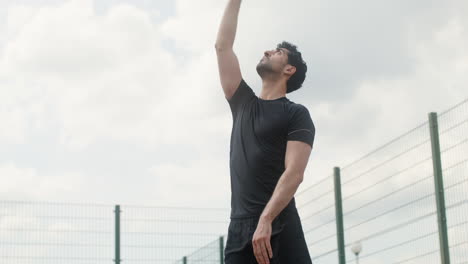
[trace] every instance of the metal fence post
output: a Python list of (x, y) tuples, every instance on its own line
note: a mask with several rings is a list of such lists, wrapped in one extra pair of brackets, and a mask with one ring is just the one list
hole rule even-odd
[(185, 255), (183, 258), (183, 262), (182, 260), (183, 264), (187, 264), (187, 258)]
[(224, 237), (222, 236), (220, 236), (219, 241), (220, 260), (220, 264), (224, 264)]
[(339, 264), (345, 264), (346, 262), (345, 252), (344, 239), (343, 219), (342, 204), (341, 184), (340, 173), (340, 168), (335, 166), (334, 171), (334, 177), (335, 199), (335, 208), (336, 218), (337, 236), (338, 252)]
[(116, 205), (115, 208), (114, 213), (115, 211), (115, 257), (114, 261), (116, 264), (120, 264), (121, 261), (120, 256), (120, 211), (120, 205)]
[(429, 115), (429, 119), (431, 142), (432, 156), (434, 176), (435, 188), (436, 203), (438, 223), (441, 263), (444, 264), (450, 264), (450, 255), (448, 242), (447, 223), (443, 181), (442, 166), (440, 148), (438, 125), (437, 113), (431, 112)]

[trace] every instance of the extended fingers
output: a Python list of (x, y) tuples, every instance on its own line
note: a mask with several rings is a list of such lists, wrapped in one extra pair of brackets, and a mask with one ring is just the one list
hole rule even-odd
[(259, 264), (263, 264), (263, 259), (261, 254), (260, 243), (259, 241), (253, 241), (253, 247), (254, 255), (256, 259)]
[(270, 259), (273, 258), (273, 253), (270, 241), (268, 239), (266, 242), (266, 246), (268, 251), (268, 255)]
[(263, 243), (261, 243), (261, 252), (263, 260), (263, 263), (268, 264), (269, 264), (269, 260), (267, 248), (266, 244), (268, 243), (267, 241), (263, 241)]
[(253, 246), (254, 254), (256, 259), (259, 264), (269, 264), (269, 254), (270, 256), (272, 255), (271, 251), (271, 247), (269, 241), (266, 239), (258, 239), (260, 240), (253, 241)]

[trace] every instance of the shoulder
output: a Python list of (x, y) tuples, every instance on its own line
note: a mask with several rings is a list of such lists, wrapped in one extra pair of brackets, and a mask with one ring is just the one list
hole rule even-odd
[(233, 95), (229, 98), (226, 98), (228, 102), (232, 105), (240, 105), (244, 103), (250, 99), (256, 97), (255, 93), (251, 87), (246, 83), (244, 79), (241, 79), (241, 80)]
[(288, 111), (290, 115), (306, 115), (310, 116), (309, 109), (308, 111), (307, 107), (301, 104), (290, 101), (289, 102), (288, 107)]
[(314, 127), (314, 123), (312, 119), (311, 115), (307, 107), (301, 104), (292, 102), (289, 104), (288, 115), (289, 123), (292, 124), (296, 123), (300, 123), (304, 124), (305, 123), (310, 124), (307, 126)]

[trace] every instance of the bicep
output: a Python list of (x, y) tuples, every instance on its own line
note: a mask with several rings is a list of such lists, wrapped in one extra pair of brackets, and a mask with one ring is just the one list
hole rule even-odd
[(302, 176), (306, 168), (310, 155), (312, 149), (311, 145), (301, 141), (287, 141), (287, 145), (285, 159), (285, 168), (293, 174)]
[(236, 55), (232, 49), (223, 49), (225, 50), (216, 49), (217, 54), (218, 68), (220, 77), (221, 85), (223, 89), (225, 96), (228, 101), (232, 97), (240, 83), (242, 79), (242, 77), (239, 64), (238, 59)]

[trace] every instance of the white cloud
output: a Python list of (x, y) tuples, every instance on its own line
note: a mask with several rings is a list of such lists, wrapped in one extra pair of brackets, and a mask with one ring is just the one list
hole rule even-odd
[(0, 191), (2, 199), (11, 199), (44, 200), (59, 200), (65, 197), (79, 196), (80, 190), (84, 183), (83, 180), (83, 176), (78, 173), (66, 173), (58, 175), (44, 175), (40, 173), (34, 168), (23, 168), (18, 166), (12, 162), (0, 163), (0, 180), (2, 183), (0, 186)]
[[(229, 109), (219, 86), (216, 70), (216, 59), (212, 47), (179, 64), (175, 62), (172, 54), (162, 48), (160, 27), (152, 23), (145, 11), (128, 5), (113, 6), (106, 14), (99, 16), (94, 13), (91, 2), (73, 1), (54, 6), (36, 8), (10, 7), (13, 11), (8, 13), (10, 37), (3, 52), (0, 75), (3, 81), (1, 101), (18, 109), (16, 116), (5, 110), (0, 113), (12, 120), (8, 130), (2, 130), (4, 142), (13, 143), (12, 138), (24, 143), (42, 129), (42, 132), (57, 134), (63, 152), (72, 151), (78, 153), (86, 152), (89, 146), (104, 141), (125, 142), (158, 152), (161, 145), (170, 146), (181, 153), (180, 159), (169, 164), (175, 168), (185, 161), (192, 163), (194, 176), (207, 172), (207, 180), (213, 175), (224, 181), (224, 188), (228, 188), (228, 157), (224, 156), (225, 162), (208, 171), (203, 171), (198, 163), (206, 165), (212, 156), (227, 152), (231, 122)], [(138, 199), (160, 204), (168, 201), (169, 196), (158, 196), (159, 200), (154, 198), (154, 177), (145, 174), (137, 176), (146, 182), (138, 184), (150, 187), (144, 191), (127, 183), (133, 179), (123, 172), (115, 183), (122, 186), (126, 194), (119, 196), (115, 188), (103, 189), (108, 195), (98, 195), (97, 187), (109, 182), (109, 175), (90, 175), (89, 171), (81, 176), (87, 187), (80, 191), (87, 196), (107, 201), (112, 197), (120, 201), (135, 203)], [(209, 201), (209, 192), (205, 196), (190, 200), (194, 203)], [(69, 194), (68, 199), (75, 200), (80, 196)], [(193, 162), (194, 148), (199, 160)], [(182, 192), (179, 202), (188, 199)], [(105, 164), (107, 158), (95, 156)], [(220, 151), (220, 141), (224, 144), (224, 152)], [(169, 187), (161, 186), (161, 193)], [(175, 175), (184, 170), (174, 170)], [(44, 175), (33, 175), (38, 179)], [(164, 182), (168, 186), (174, 186), (169, 182)], [(20, 106), (21, 100), (26, 103)]]
[[(24, 8), (13, 8), (8, 20), (11, 24), (11, 30), (18, 28), (18, 24), (22, 24), (21, 30), (6, 44), (1, 70), (3, 79), (9, 80), (2, 91), (20, 90), (25, 95), (32, 85), (44, 87), (45, 92), (35, 99), (53, 108), (52, 114), (63, 125), (61, 137), (64, 144), (76, 147), (83, 147), (101, 137), (113, 136), (117, 138), (136, 137), (137, 129), (145, 122), (150, 122), (148, 115), (152, 107), (160, 107), (166, 96), (169, 79), (175, 74), (175, 66), (170, 54), (161, 48), (157, 27), (151, 23), (146, 13), (131, 6), (121, 5), (111, 9), (106, 16), (100, 17), (94, 14), (91, 1), (71, 1), (58, 6), (38, 8), (33, 16), (23, 15), (34, 11), (23, 11)], [(24, 83), (24, 87), (18, 87), (19, 79)]]
[(228, 167), (228, 162), (218, 158), (202, 159), (196, 158), (185, 165), (161, 164), (150, 168), (151, 175), (156, 177), (155, 191), (157, 199), (167, 201), (168, 205), (184, 205), (195, 206), (197, 204), (202, 207), (215, 207), (226, 208), (229, 206), (230, 196), (229, 177), (227, 177), (229, 172)]
[(214, 46), (217, 32), (217, 27), (222, 15), (225, 5), (225, 1), (207, 0), (203, 1), (179, 0), (176, 3), (176, 15), (163, 23), (162, 30), (166, 36), (174, 39), (177, 46), (177, 48), (196, 53), (214, 50)]
[(11, 107), (3, 105), (0, 109), (0, 120), (2, 120), (2, 126), (4, 127), (0, 132), (0, 142), (4, 143), (9, 142), (19, 143), (24, 141), (25, 136), (24, 134), (26, 130), (27, 126), (26, 120), (23, 117), (23, 111), (17, 107)]

